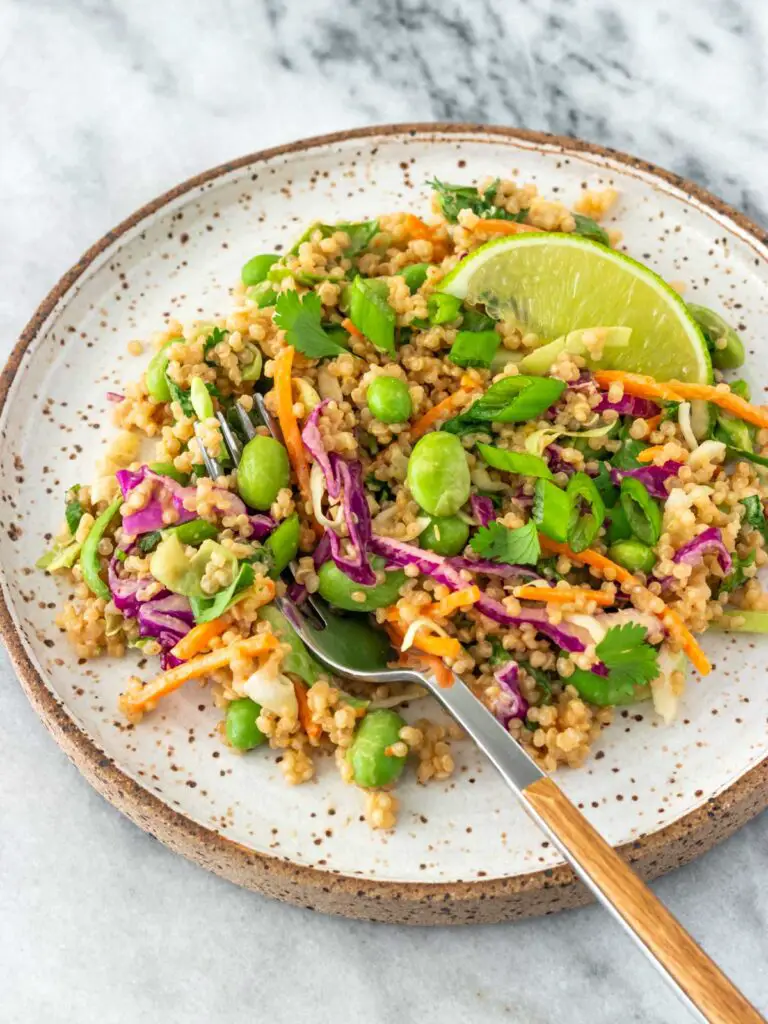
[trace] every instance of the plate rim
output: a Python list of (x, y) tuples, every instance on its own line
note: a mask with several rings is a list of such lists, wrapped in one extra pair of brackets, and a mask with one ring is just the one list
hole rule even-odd
[[(313, 867), (252, 850), (188, 818), (125, 774), (72, 719), (61, 701), (51, 691), (29, 657), (13, 621), (4, 586), (0, 587), (0, 633), (20, 682), (32, 706), (71, 761), (100, 794), (142, 828), (185, 857), (243, 887), (322, 912), (379, 921), (410, 924), (485, 923), (544, 913), (588, 903), (591, 897), (567, 865), (504, 878), (425, 883), (370, 879)], [(768, 233), (742, 213), (690, 180), (642, 159), (614, 149), (567, 136), (504, 126), (462, 122), (407, 122), (362, 127), (305, 138), (238, 157), (190, 177), (146, 203), (95, 242), (49, 291), (24, 327), (0, 375), (0, 417), (4, 411), (12, 385), (28, 349), (56, 307), (99, 256), (144, 219), (188, 193), (243, 167), (348, 141), (397, 136), (474, 136), (477, 141), (522, 142), (578, 155), (589, 154), (606, 158), (660, 180), (690, 195), (707, 210), (731, 221), (761, 246), (768, 245)], [(617, 848), (644, 878), (654, 878), (701, 855), (768, 806), (768, 756), (715, 796), (673, 823)]]

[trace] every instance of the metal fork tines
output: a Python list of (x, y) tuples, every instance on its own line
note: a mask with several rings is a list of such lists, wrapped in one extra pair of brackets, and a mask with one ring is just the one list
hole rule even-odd
[[(225, 446), (235, 467), (239, 465), (243, 449), (242, 443), (223, 413), (219, 411), (216, 416), (220, 426)], [(220, 461), (209, 453), (202, 438), (201, 424), (196, 420), (194, 428), (207, 474), (214, 480), (226, 473)], [(258, 433), (247, 410), (237, 401), (234, 406), (235, 412), (243, 432), (249, 441)], [(262, 395), (255, 395), (254, 402), (259, 414), (272, 435), (280, 438), (279, 431), (275, 433), (277, 426), (266, 408)]]

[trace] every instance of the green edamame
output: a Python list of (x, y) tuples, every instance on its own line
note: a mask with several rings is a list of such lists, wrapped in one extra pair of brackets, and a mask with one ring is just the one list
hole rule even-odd
[(444, 517), (432, 516), (429, 524), (421, 534), (419, 540), (422, 547), (444, 556), (453, 556), (458, 554), (463, 550), (467, 543), (469, 535), (469, 526), (465, 521), (456, 516), (448, 516)]
[(407, 757), (392, 755), (386, 751), (400, 741), (399, 732), (406, 724), (399, 714), (389, 709), (377, 709), (367, 713), (358, 726), (352, 743), (347, 753), (347, 759), (353, 770), (353, 779), (357, 785), (367, 788), (383, 786), (395, 781), (401, 775)]
[(171, 398), (170, 390), (166, 376), (169, 360), (168, 350), (171, 345), (183, 342), (184, 338), (176, 337), (166, 342), (150, 361), (145, 374), (145, 381), (149, 395), (155, 402), (169, 402)]
[(744, 345), (736, 331), (718, 314), (709, 308), (689, 303), (688, 309), (703, 333), (709, 349), (714, 367), (718, 369), (736, 369), (745, 362), (745, 350)]
[(245, 263), (241, 271), (241, 280), (247, 287), (256, 285), (266, 280), (268, 272), (273, 265), (281, 258), (276, 254), (260, 254), (255, 256)]
[(277, 300), (277, 294), (274, 289), (271, 282), (267, 279), (254, 286), (250, 286), (247, 290), (246, 294), (248, 298), (256, 304), (258, 308), (263, 308), (274, 305)]
[(641, 541), (633, 539), (625, 539), (612, 544), (609, 550), (609, 557), (614, 561), (631, 572), (637, 572), (650, 573), (655, 565), (656, 557), (652, 549)]
[(256, 721), (261, 712), (261, 706), (247, 697), (233, 701), (228, 705), (225, 722), (225, 729), (227, 738), (232, 747), (242, 750), (250, 750), (265, 743), (267, 738), (258, 727)]
[(271, 556), (272, 563), (269, 575), (273, 578), (277, 578), (281, 573), (297, 555), (298, 551), (300, 532), (300, 524), (298, 515), (294, 513), (280, 524), (269, 536), (265, 543), (265, 547)]
[(410, 418), (412, 411), (412, 402), (407, 383), (400, 378), (382, 375), (375, 378), (367, 388), (366, 399), (369, 409), (376, 419), (383, 423), (403, 423)]
[(407, 471), (407, 484), (416, 502), (430, 515), (453, 516), (469, 498), (471, 485), (470, 474), (465, 451), (458, 436), (443, 432), (434, 432), (426, 435), (418, 441), (410, 456)]
[(257, 435), (245, 445), (237, 471), (237, 486), (239, 494), (246, 503), (253, 508), (264, 511), (269, 509), (280, 490), (289, 486), (290, 480), (290, 467), (287, 452), (283, 445), (271, 437)]
[(111, 600), (111, 593), (109, 588), (100, 577), (101, 565), (98, 547), (112, 519), (121, 506), (123, 499), (119, 497), (103, 512), (96, 518), (80, 551), (80, 563), (83, 579), (91, 591), (98, 597), (106, 601)]
[(194, 411), (199, 420), (203, 420), (208, 419), (214, 416), (214, 408), (212, 399), (202, 379), (198, 377), (194, 377), (191, 382), (190, 391), (190, 400)]
[[(369, 612), (395, 603), (406, 577), (402, 570), (387, 572), (383, 581), (370, 586), (365, 586), (355, 582), (339, 569), (332, 560), (323, 564), (318, 572), (320, 596), (336, 607), (352, 612)], [(383, 568), (384, 560), (375, 557), (371, 563), (375, 570)], [(362, 596), (363, 600), (356, 600), (354, 595)]]

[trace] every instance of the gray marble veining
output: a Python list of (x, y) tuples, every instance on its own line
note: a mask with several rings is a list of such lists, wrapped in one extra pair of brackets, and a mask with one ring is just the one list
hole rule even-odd
[[(140, 204), (194, 172), (248, 151), (300, 137), (372, 122), (448, 119), (505, 123), (575, 135), (627, 150), (695, 179), (768, 226), (767, 6), (759, 0), (604, 1), (582, 0), (291, 0), (224, 0), (216, 5), (199, 0), (0, 0), (0, 271), (0, 355), (4, 355), (42, 295), (89, 244)], [(666, 1024), (687, 1019), (653, 971), (602, 913), (594, 909), (516, 925), (456, 930), (398, 929), (322, 918), (241, 892), (172, 855), (121, 817), (86, 785), (38, 723), (3, 657), (0, 666), (0, 1018), (1, 1022), (154, 1022), (286, 1020), (442, 1020)], [(659, 894), (756, 1003), (768, 1013), (768, 899), (762, 880), (768, 867), (768, 818), (762, 817), (706, 857), (658, 883)]]

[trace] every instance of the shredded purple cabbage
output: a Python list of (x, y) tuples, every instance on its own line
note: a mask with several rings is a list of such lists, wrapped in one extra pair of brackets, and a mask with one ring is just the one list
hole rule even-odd
[(506, 728), (511, 720), (524, 718), (528, 710), (528, 704), (521, 692), (519, 682), (519, 669), (516, 661), (510, 660), (495, 672), (495, 677), (501, 688), (501, 692), (494, 703), (494, 714), (498, 721)]
[(295, 605), (299, 606), (308, 598), (308, 592), (306, 587), (302, 584), (292, 581), (287, 588), (287, 596)]
[[(387, 559), (391, 563), (401, 567), (416, 566), (421, 573), (430, 577), (454, 590), (466, 589), (467, 584), (449, 559), (395, 540), (373, 536), (371, 543), (372, 551)], [(538, 631), (547, 636), (562, 649), (573, 652), (582, 652), (587, 647), (570, 624), (553, 625), (549, 620), (545, 611), (536, 609), (525, 609), (517, 616), (511, 615), (501, 603), (482, 593), (474, 608), (499, 624), (518, 627), (527, 624), (535, 626)]]
[(348, 462), (336, 454), (331, 454), (332, 470), (340, 486), (344, 511), (344, 517), (349, 536), (349, 544), (352, 549), (352, 555), (343, 555), (341, 551), (341, 540), (335, 532), (328, 530), (331, 556), (339, 569), (355, 582), (361, 585), (371, 586), (376, 583), (376, 575), (370, 564), (368, 552), (372, 535), (371, 518), (363, 485), (362, 466), (358, 461)]
[(109, 562), (108, 571), (108, 583), (115, 606), (123, 615), (129, 618), (137, 618), (139, 610), (139, 600), (137, 594), (140, 589), (147, 584), (147, 579), (129, 578), (120, 578), (118, 571), (120, 561), (114, 556)]
[(593, 411), (599, 413), (609, 410), (614, 410), (620, 415), (626, 415), (636, 419), (648, 419), (659, 414), (661, 408), (651, 400), (626, 394), (617, 402), (610, 402), (606, 393), (602, 393), (600, 401)]
[(335, 499), (339, 497), (341, 484), (330, 457), (324, 446), (318, 423), (320, 416), (330, 400), (326, 398), (312, 410), (302, 430), (301, 436), (303, 442), (313, 459), (322, 469), (326, 482), (329, 497)]
[(252, 528), (251, 539), (260, 540), (264, 539), (275, 527), (275, 522), (269, 515), (263, 514), (254, 514), (249, 516), (249, 521)]
[(560, 445), (553, 443), (547, 446), (544, 453), (549, 469), (554, 473), (562, 472), (571, 475), (576, 471), (575, 466), (564, 459), (562, 454), (563, 450)]
[(182, 596), (165, 592), (139, 605), (138, 617), (140, 636), (156, 638), (163, 649), (161, 657), (161, 665), (164, 670), (181, 663), (180, 659), (170, 653), (171, 649), (188, 633), (194, 624), (194, 618), (188, 599)]
[(733, 566), (732, 558), (722, 539), (721, 531), (715, 527), (709, 527), (680, 548), (673, 557), (673, 561), (690, 565), (699, 564), (705, 555), (715, 554), (719, 565), (724, 574), (731, 573)]
[(145, 507), (125, 517), (121, 523), (125, 533), (133, 536), (162, 529), (169, 524), (162, 519), (165, 511), (171, 503), (177, 512), (176, 525), (189, 521), (197, 517), (197, 513), (184, 508), (184, 500), (196, 496), (196, 487), (183, 487), (170, 477), (161, 476), (144, 465), (138, 471), (120, 470), (116, 472), (116, 478), (121, 489), (123, 497), (127, 498), (131, 491), (147, 478), (154, 480), (152, 496)]
[(448, 558), (448, 564), (459, 571), (466, 570), (475, 573), (497, 576), (504, 578), (511, 578), (537, 580), (541, 578), (540, 574), (529, 566), (494, 562), (487, 559), (472, 559), (462, 556)]
[(486, 496), (472, 495), (470, 500), (471, 504), (472, 514), (481, 527), (485, 527), (496, 518), (494, 506), (490, 498)]
[(119, 403), (125, 400), (125, 395), (116, 392), (108, 391), (106, 395), (107, 400), (114, 403)]
[(331, 558), (331, 552), (330, 531), (326, 531), (319, 541), (313, 553), (313, 560), (314, 568), (317, 569), (323, 564)]
[(661, 499), (667, 499), (669, 493), (664, 485), (666, 481), (677, 475), (682, 465), (675, 461), (669, 460), (660, 466), (648, 465), (633, 469), (620, 469), (615, 467), (611, 468), (611, 477), (614, 484), (620, 485), (622, 478), (626, 476), (634, 478), (641, 482), (653, 497)]

